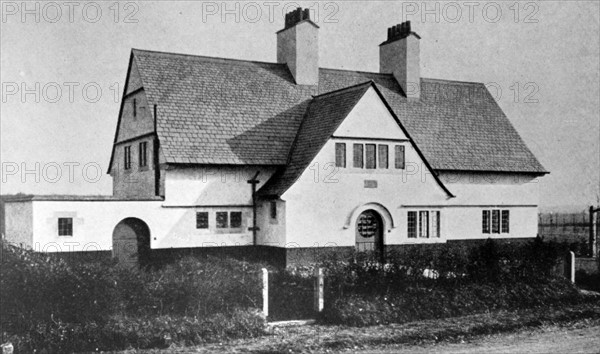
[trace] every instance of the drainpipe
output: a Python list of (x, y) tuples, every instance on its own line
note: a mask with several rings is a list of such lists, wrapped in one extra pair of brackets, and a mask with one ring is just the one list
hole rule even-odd
[(155, 180), (155, 196), (160, 196), (160, 178), (159, 155), (159, 142), (157, 130), (157, 105), (155, 104), (153, 105), (154, 125), (153, 153), (154, 174)]
[(257, 171), (253, 178), (247, 181), (251, 185), (252, 193), (252, 199), (253, 221), (253, 226), (247, 229), (252, 231), (253, 235), (253, 245), (256, 246), (257, 242), (257, 231), (260, 229), (256, 226), (257, 222), (257, 215), (256, 208), (257, 210), (256, 195), (256, 185), (260, 182), (257, 178), (260, 173), (261, 172)]

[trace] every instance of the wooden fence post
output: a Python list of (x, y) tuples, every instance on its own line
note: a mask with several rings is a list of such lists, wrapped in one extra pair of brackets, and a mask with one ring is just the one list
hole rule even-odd
[(575, 253), (572, 251), (570, 251), (568, 257), (567, 263), (568, 269), (569, 278), (572, 283), (575, 283), (575, 264), (576, 260), (575, 257)]
[(269, 313), (268, 297), (269, 293), (268, 288), (269, 287), (268, 282), (268, 271), (266, 268), (262, 268), (262, 290), (263, 308), (262, 310), (265, 317), (268, 317)]
[(324, 307), (324, 283), (323, 268), (315, 268), (315, 275), (314, 298), (314, 309), (316, 313), (320, 313)]

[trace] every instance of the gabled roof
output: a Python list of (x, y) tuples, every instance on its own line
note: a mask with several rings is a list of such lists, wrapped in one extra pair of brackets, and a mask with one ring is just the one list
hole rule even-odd
[(526, 146), (507, 118), (483, 84), (427, 79), (421, 79), (421, 100), (408, 100), (392, 75), (331, 69), (319, 69), (319, 87), (295, 85), (291, 74), (285, 64), (266, 63), (134, 50), (132, 60), (136, 61), (149, 104), (158, 106), (157, 132), (166, 163), (270, 165), (285, 165), (292, 145), (312, 96), (342, 89), (372, 80), (435, 170), (488, 171), (542, 174), (545, 170)]
[[(259, 191), (260, 196), (280, 196), (292, 186), (331, 137), (344, 120), (364, 95), (369, 88), (373, 88), (387, 108), (399, 126), (408, 137), (411, 143), (428, 168), (432, 169), (418, 148), (411, 139), (409, 134), (382, 95), (376, 84), (372, 80), (364, 83), (314, 97), (309, 106), (294, 143), (286, 167), (270, 179)], [(434, 173), (433, 175), (436, 181), (449, 197), (454, 197)]]

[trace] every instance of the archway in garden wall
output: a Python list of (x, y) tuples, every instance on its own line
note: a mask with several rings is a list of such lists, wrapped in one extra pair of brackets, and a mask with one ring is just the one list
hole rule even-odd
[(150, 261), (150, 230), (147, 224), (142, 220), (135, 218), (126, 218), (119, 222), (115, 227), (112, 237), (112, 256), (117, 259), (119, 263), (133, 267), (143, 267), (149, 265)]

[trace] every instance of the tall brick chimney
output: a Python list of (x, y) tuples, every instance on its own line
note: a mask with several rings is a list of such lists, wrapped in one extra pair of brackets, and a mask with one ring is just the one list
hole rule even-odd
[(410, 20), (388, 29), (387, 36), (387, 40), (380, 45), (380, 73), (391, 73), (404, 91), (407, 97), (419, 99), (420, 95), (420, 45), (419, 47), (420, 36), (411, 30)]
[(309, 9), (298, 8), (285, 15), (285, 28), (277, 32), (277, 62), (287, 65), (298, 85), (317, 85), (319, 78), (319, 67), (318, 26), (310, 20), (310, 14)]

